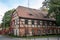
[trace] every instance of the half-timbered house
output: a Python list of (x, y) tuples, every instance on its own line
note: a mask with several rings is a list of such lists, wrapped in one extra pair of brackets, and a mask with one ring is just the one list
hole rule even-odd
[(46, 17), (47, 13), (45, 13), (39, 10), (25, 7), (21, 6), (19, 6), (19, 8), (18, 6), (14, 12), (13, 11), (11, 18), (12, 16), (11, 20), (11, 24), (10, 25), (11, 31), (9, 32), (15, 34), (13, 35), (22, 36), (26, 36), (39, 35), (52, 34), (56, 34), (58, 31), (59, 33), (60, 31), (59, 31), (60, 29), (57, 28), (59, 27), (56, 27), (56, 24), (55, 19), (47, 18)]

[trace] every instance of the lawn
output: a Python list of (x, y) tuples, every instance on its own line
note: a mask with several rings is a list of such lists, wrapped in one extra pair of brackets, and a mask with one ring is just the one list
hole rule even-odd
[(43, 38), (54, 37), (60, 37), (60, 33), (59, 35), (47, 35), (35, 36), (23, 36), (21, 37), (21, 36), (9, 35), (11, 37), (16, 38)]

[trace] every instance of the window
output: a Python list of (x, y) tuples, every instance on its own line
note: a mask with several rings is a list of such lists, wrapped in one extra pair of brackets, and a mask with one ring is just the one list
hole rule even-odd
[(15, 11), (13, 14), (13, 17), (16, 17), (17, 15), (17, 13)]
[(34, 20), (32, 20), (32, 25), (34, 25)]
[(38, 25), (40, 25), (40, 21), (38, 19), (37, 24)]
[(25, 34), (29, 34), (29, 31), (27, 27), (25, 30)]
[(55, 22), (54, 25), (55, 26), (56, 26)]
[(45, 22), (43, 20), (43, 25), (45, 25)]
[(28, 24), (28, 20), (26, 18), (25, 23), (26, 24)]
[(56, 23), (54, 22), (52, 22), (52, 26), (56, 26)]
[(48, 30), (48, 33), (50, 33), (50, 30)]
[(51, 23), (48, 21), (47, 20), (47, 25), (50, 26), (49, 24)]
[(42, 25), (42, 22), (44, 21), (40, 21), (40, 25)]
[(50, 22), (50, 27), (52, 24), (52, 22)]
[(30, 14), (28, 15), (32, 16), (34, 15)]
[(47, 26), (47, 21), (45, 21), (45, 26)]
[(19, 25), (19, 19), (16, 19), (16, 24)]
[(15, 26), (16, 24), (16, 18), (15, 20)]
[(15, 25), (19, 25), (19, 19), (15, 19)]
[(52, 21), (52, 27), (54, 23)]
[(41, 30), (38, 30), (38, 35), (42, 34), (41, 33)]
[(12, 23), (13, 27), (15, 24), (15, 20), (12, 21), (13, 25)]

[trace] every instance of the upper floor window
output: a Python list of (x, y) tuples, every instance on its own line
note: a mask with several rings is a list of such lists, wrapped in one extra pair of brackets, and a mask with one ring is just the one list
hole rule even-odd
[(47, 20), (47, 25), (50, 26), (50, 22), (48, 21)]
[(42, 22), (44, 21), (40, 21), (40, 25), (42, 25)]
[(45, 21), (43, 21), (43, 25), (45, 25)]
[(45, 21), (45, 26), (47, 26), (47, 21)]
[(37, 20), (37, 25), (40, 25), (40, 20)]
[(55, 22), (54, 25), (55, 26), (56, 26)]
[(25, 23), (26, 24), (28, 24), (28, 20), (26, 18)]
[(52, 26), (52, 22), (50, 22), (50, 26)]
[(15, 20), (13, 20), (12, 23), (13, 27), (15, 24)]
[(16, 19), (16, 24), (19, 25), (19, 19)]
[(13, 17), (16, 17), (17, 16), (17, 12), (14, 12), (13, 15)]
[(16, 19), (15, 21), (15, 26), (16, 24)]
[(34, 25), (34, 20), (32, 20), (32, 25)]
[(34, 15), (30, 14), (28, 15), (32, 16)]

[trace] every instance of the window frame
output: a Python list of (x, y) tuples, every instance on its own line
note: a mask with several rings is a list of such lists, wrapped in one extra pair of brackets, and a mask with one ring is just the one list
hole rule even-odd
[(40, 25), (40, 20), (37, 20), (37, 25)]
[(31, 21), (32, 25), (34, 25), (34, 20)]
[(25, 19), (25, 24), (28, 24), (28, 19)]

